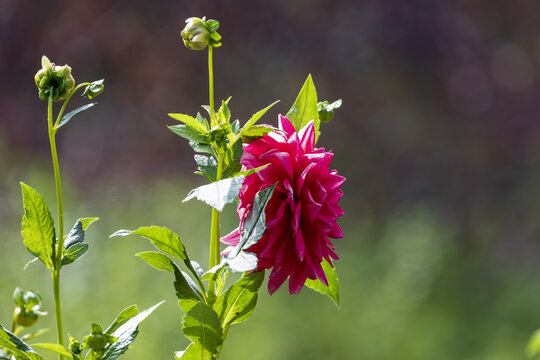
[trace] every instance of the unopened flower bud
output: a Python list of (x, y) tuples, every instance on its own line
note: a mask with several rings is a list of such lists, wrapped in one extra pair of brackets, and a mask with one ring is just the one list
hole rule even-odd
[(69, 336), (70, 341), (69, 344), (69, 348), (72, 353), (77, 355), (81, 353), (82, 351), (81, 346), (82, 348), (81, 342)]
[(71, 73), (71, 68), (67, 65), (61, 66), (57, 66), (49, 61), (48, 57), (44, 56), (42, 58), (42, 68), (35, 74), (35, 81), (37, 88), (38, 86), (40, 100), (48, 100), (52, 92), (52, 101), (59, 101), (65, 99), (69, 94), (75, 85), (75, 81)]
[(14, 312), (14, 319), (17, 325), (24, 327), (29, 327), (33, 325), (37, 322), (38, 318), (38, 316), (36, 313), (30, 312), (25, 311), (24, 308), (17, 307)]
[(210, 32), (205, 23), (205, 18), (201, 19), (196, 17), (193, 17), (186, 20), (186, 24), (185, 28), (181, 31), (181, 36), (186, 47), (190, 49), (197, 50), (201, 50), (205, 49), (208, 45), (210, 40)]
[(97, 96), (103, 92), (104, 88), (103, 79), (97, 81), (96, 81), (95, 81), (86, 87), (84, 93), (83, 92), (82, 96), (87, 96), (89, 100), (90, 99)]
[(227, 122), (228, 123), (222, 123), (218, 125), (213, 127), (209, 132), (208, 134), (208, 138), (210, 142), (215, 142), (220, 146), (222, 146), (226, 144), (227, 135), (231, 132), (231, 124)]
[(319, 102), (317, 105), (319, 116), (320, 121), (323, 122), (329, 122), (332, 120), (333, 116), (334, 110), (338, 108), (342, 105), (342, 100), (340, 99), (330, 104), (328, 101)]

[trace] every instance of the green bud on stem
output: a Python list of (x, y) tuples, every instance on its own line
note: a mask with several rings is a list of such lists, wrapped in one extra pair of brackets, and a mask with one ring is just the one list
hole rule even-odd
[(103, 92), (104, 88), (104, 79), (100, 79), (102, 80), (95, 81), (86, 87), (82, 95), (83, 96), (87, 95), (86, 96), (90, 99), (97, 96)]
[(222, 46), (221, 45), (220, 41), (221, 37), (216, 31), (219, 27), (219, 22), (211, 19), (207, 21), (205, 17), (201, 18), (193, 17), (187, 19), (185, 28), (181, 32), (181, 36), (186, 47), (193, 50), (202, 50), (209, 46), (216, 47)]
[(71, 68), (67, 65), (61, 66), (57, 66), (53, 63), (45, 56), (42, 57), (42, 68), (36, 74), (34, 79), (39, 91), (39, 98), (47, 101), (52, 91), (53, 101), (59, 101), (65, 99), (73, 89), (75, 86), (75, 81), (71, 73)]

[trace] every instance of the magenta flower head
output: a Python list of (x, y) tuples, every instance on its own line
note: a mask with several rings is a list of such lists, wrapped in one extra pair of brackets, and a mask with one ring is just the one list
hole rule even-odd
[[(328, 285), (321, 263), (325, 260), (332, 264), (332, 259), (339, 259), (329, 238), (338, 239), (344, 236), (336, 220), (344, 213), (338, 203), (343, 194), (340, 188), (346, 179), (328, 168), (334, 153), (327, 152), (322, 148), (315, 148), (315, 133), (313, 120), (297, 132), (288, 119), (280, 115), (279, 120), (279, 131), (274, 131), (249, 144), (244, 144), (244, 152), (241, 162), (245, 169), (253, 169), (268, 164), (264, 169), (246, 177), (239, 196), (240, 202), (237, 211), (242, 229), (243, 222), (252, 206), (257, 192), (273, 185), (277, 184), (272, 197), (266, 207), (267, 229), (263, 237), (247, 251), (257, 254), (258, 260), (258, 271), (273, 268), (267, 285), (271, 295), (289, 278), (289, 289), (291, 294), (298, 294), (307, 279), (320, 279), (324, 284)], [(222, 238), (224, 244), (235, 246), (239, 240), (239, 229)]]

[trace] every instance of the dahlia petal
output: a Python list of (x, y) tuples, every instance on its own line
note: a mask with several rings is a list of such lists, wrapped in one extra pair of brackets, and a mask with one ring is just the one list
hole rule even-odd
[(309, 223), (313, 223), (318, 215), (321, 209), (322, 205), (316, 202), (308, 189), (306, 192), (306, 197), (303, 198), (307, 200), (308, 201), (304, 201), (303, 204), (304, 209), (303, 213), (306, 216)]
[(279, 129), (283, 131), (289, 136), (296, 132), (295, 128), (294, 127), (288, 118), (284, 117), (286, 116), (279, 115), (278, 121), (278, 125)]
[(313, 150), (314, 148), (315, 143), (315, 139), (314, 120), (310, 120), (299, 132), (298, 135), (300, 139), (300, 143), (302, 148), (305, 152), (309, 152)]
[(337, 239), (343, 238), (344, 235), (340, 227), (337, 223), (335, 223), (333, 228), (327, 235), (332, 238)]
[(239, 228), (236, 228), (231, 232), (227, 235), (221, 238), (220, 241), (224, 244), (231, 246), (237, 246), (240, 240), (240, 235)]
[(314, 266), (317, 276), (317, 277), (321, 282), (327, 286), (329, 286), (329, 284), (323, 269), (320, 263), (316, 263)]
[(305, 282), (307, 278), (307, 268), (302, 264), (304, 263), (298, 263), (294, 270), (289, 279), (289, 290), (291, 294), (298, 294), (305, 283)]
[(299, 261), (303, 261), (305, 256), (306, 249), (306, 245), (305, 243), (303, 234), (302, 229), (298, 229), (295, 236), (294, 235), (296, 248), (297, 257)]

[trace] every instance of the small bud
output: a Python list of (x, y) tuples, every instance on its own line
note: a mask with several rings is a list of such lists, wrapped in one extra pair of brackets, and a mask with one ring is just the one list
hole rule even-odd
[(65, 99), (69, 94), (75, 85), (75, 81), (71, 73), (71, 68), (67, 65), (61, 66), (57, 66), (49, 61), (47, 57), (43, 55), (42, 62), (42, 68), (35, 74), (35, 82), (37, 87), (38, 87), (40, 99), (47, 101), (52, 91), (53, 101), (59, 101)]
[(216, 142), (219, 147), (224, 146), (226, 145), (227, 135), (232, 132), (231, 131), (231, 124), (227, 122), (228, 123), (222, 123), (218, 125), (213, 127), (209, 132), (208, 134), (208, 138), (210, 142)]
[(201, 18), (193, 17), (186, 20), (186, 26), (181, 32), (181, 36), (186, 47), (193, 50), (203, 50), (208, 46), (217, 47), (222, 46), (220, 42), (221, 36), (216, 31), (219, 27), (219, 22), (211, 19), (207, 21), (205, 17)]
[(193, 50), (201, 50), (205, 49), (208, 45), (210, 37), (210, 32), (207, 28), (204, 19), (193, 17), (186, 20), (186, 24), (185, 28), (181, 31), (181, 36), (184, 42), (185, 46)]
[(38, 314), (31, 312), (26, 312), (23, 308), (17, 307), (14, 312), (13, 316), (15, 321), (17, 325), (24, 327), (29, 327), (33, 325), (37, 322), (38, 318)]
[(81, 342), (71, 337), (71, 335), (69, 335), (69, 340), (70, 340), (69, 344), (69, 348), (72, 353), (76, 355), (80, 354), (82, 352), (82, 348)]
[(332, 120), (333, 116), (334, 110), (338, 108), (342, 105), (342, 100), (340, 99), (331, 104), (330, 105), (328, 101), (320, 102), (317, 105), (319, 116), (320, 121), (323, 122), (329, 122)]
[(97, 96), (103, 92), (104, 88), (103, 79), (97, 81), (95, 81), (86, 87), (84, 92), (83, 92), (82, 96), (87, 96), (89, 100), (90, 99)]

